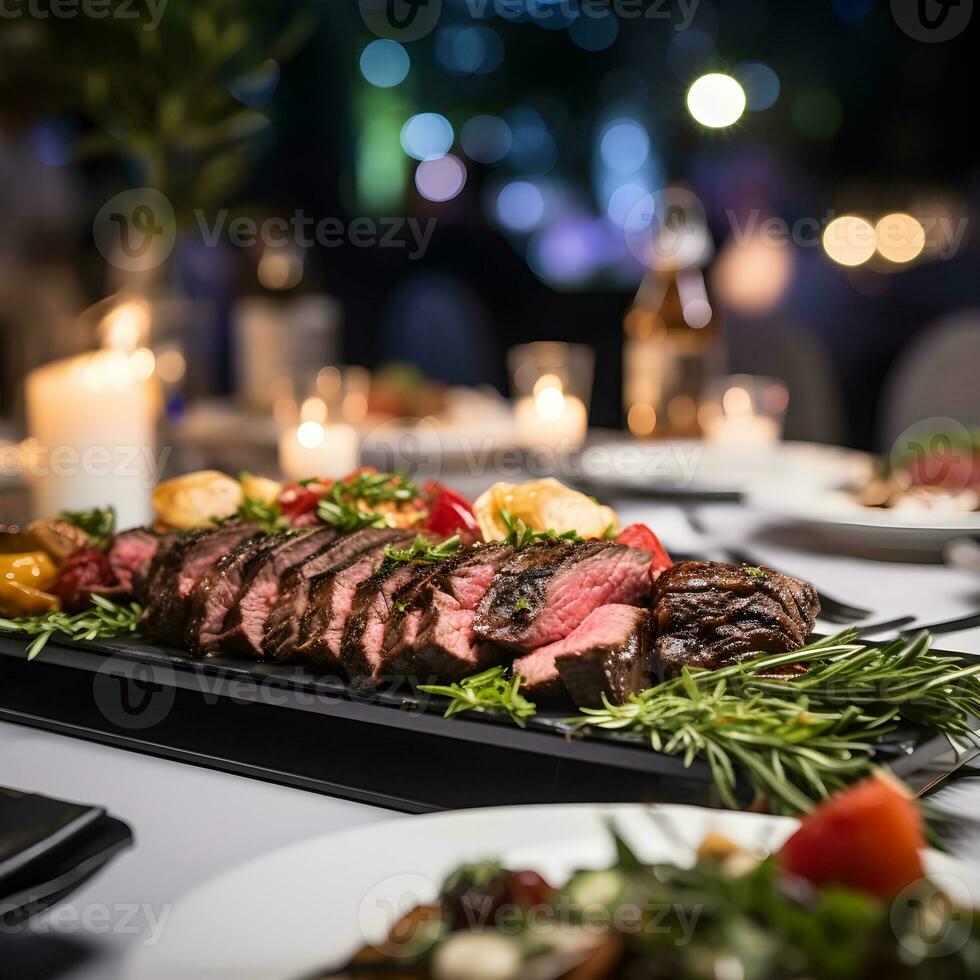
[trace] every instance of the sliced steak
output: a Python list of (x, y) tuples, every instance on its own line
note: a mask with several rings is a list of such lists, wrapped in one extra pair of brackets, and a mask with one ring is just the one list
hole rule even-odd
[(217, 644), (224, 652), (234, 652), (260, 659), (264, 656), (262, 646), (269, 614), (279, 598), (281, 579), (293, 567), (307, 560), (324, 546), (334, 541), (340, 534), (335, 527), (322, 525), (315, 528), (285, 532), (273, 536), (269, 545), (248, 565), (239, 595), (225, 621), (224, 628)]
[(154, 558), (162, 543), (166, 540), (165, 536), (144, 528), (135, 528), (114, 534), (107, 555), (114, 575), (124, 593), (145, 598), (145, 588), (148, 574)]
[(147, 588), (150, 599), (142, 618), (142, 628), (146, 635), (162, 643), (178, 645), (183, 642), (187, 620), (190, 610), (190, 596), (198, 581), (225, 555), (231, 552), (244, 540), (254, 534), (254, 526), (238, 521), (232, 521), (215, 528), (196, 531), (178, 537), (155, 557), (151, 566), (151, 578)]
[(383, 563), (385, 547), (407, 546), (414, 538), (414, 534), (389, 528), (391, 535), (387, 543), (370, 548), (339, 568), (317, 576), (311, 581), (308, 607), (300, 626), (300, 641), (294, 652), (299, 656), (306, 657), (323, 666), (334, 668), (339, 667), (342, 643), (346, 625), (352, 610), (358, 587), (374, 575)]
[(396, 609), (396, 595), (411, 582), (423, 564), (428, 572), (429, 563), (411, 562), (385, 562), (374, 574), (358, 585), (344, 631), (340, 651), (340, 660), (353, 684), (360, 687), (370, 686), (380, 679), (384, 666), (384, 639), (389, 618)]
[(516, 549), (511, 545), (491, 544), (471, 548), (461, 552), (426, 580), (421, 582), (416, 594), (405, 598), (406, 612), (399, 631), (389, 630), (386, 640), (386, 655), (392, 658), (387, 669), (394, 671), (405, 664), (399, 659), (400, 651), (411, 649), (415, 673), (428, 679), (457, 680), (501, 660), (501, 649), (475, 636), (472, 626), (476, 608), (496, 574), (514, 554)]
[(480, 601), (474, 623), (474, 631), (484, 639), (519, 650), (529, 651), (561, 639), (569, 634), (597, 607), (612, 603), (640, 605), (650, 593), (649, 552), (605, 541), (587, 541), (582, 543), (544, 542), (526, 547), (503, 566)]
[(659, 673), (668, 677), (678, 673), (684, 665), (713, 669), (751, 653), (791, 651), (803, 645), (819, 611), (819, 602), (812, 585), (768, 568), (718, 562), (684, 561), (662, 572), (654, 586), (653, 613), (657, 631), (655, 664)]
[(301, 637), (301, 623), (309, 605), (313, 579), (326, 572), (339, 569), (367, 550), (388, 544), (392, 539), (400, 539), (400, 532), (387, 528), (363, 528), (329, 543), (308, 559), (291, 569), (283, 576), (279, 599), (269, 616), (263, 647), (266, 656), (277, 659), (288, 659), (294, 656)]
[(650, 656), (652, 652), (652, 619), (649, 610), (620, 604), (611, 604), (594, 610), (572, 634), (550, 648), (565, 647), (554, 651), (554, 660), (561, 683), (574, 703), (581, 707), (597, 707), (602, 705), (603, 697), (615, 704), (622, 704), (633, 694), (650, 686)]
[(271, 545), (270, 536), (257, 532), (242, 541), (236, 549), (221, 558), (211, 570), (206, 573), (196, 585), (191, 595), (185, 636), (185, 640), (190, 649), (205, 655), (218, 654), (225, 623), (239, 596), (250, 569)]

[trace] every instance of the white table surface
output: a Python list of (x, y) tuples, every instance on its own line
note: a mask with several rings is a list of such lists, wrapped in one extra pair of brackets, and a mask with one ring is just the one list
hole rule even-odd
[[(167, 911), (181, 895), (199, 883), (254, 856), (308, 837), (383, 819), (413, 819), (387, 811), (0, 722), (0, 784), (61, 798), (100, 804), (133, 827), (137, 843), (58, 910), (58, 916), (41, 916), (24, 932), (0, 935), (0, 978), (88, 980), (109, 980), (120, 975), (121, 956), (135, 943), (152, 941), (156, 929), (165, 928)], [(744, 545), (771, 564), (807, 579), (834, 595), (874, 609), (874, 621), (913, 613), (923, 621), (950, 618), (980, 609), (980, 578), (937, 565), (896, 563), (804, 552), (759, 533), (763, 521), (734, 505), (709, 505), (698, 510), (718, 541)], [(621, 501), (616, 505), (623, 521), (645, 520), (660, 532), (667, 545), (685, 551), (698, 543), (676, 506)], [(980, 779), (962, 779), (932, 797), (935, 805), (975, 821), (980, 817)], [(941, 636), (942, 648), (980, 653), (980, 629)], [(980, 842), (967, 827), (955, 846), (958, 854), (980, 864)]]

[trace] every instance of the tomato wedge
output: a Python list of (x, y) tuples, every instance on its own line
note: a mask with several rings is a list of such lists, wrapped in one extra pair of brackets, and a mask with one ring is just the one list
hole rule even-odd
[(444, 538), (459, 534), (464, 545), (473, 543), (483, 538), (471, 503), (460, 493), (442, 484), (433, 481), (425, 485), (425, 492), (428, 499), (428, 513), (420, 528), (437, 537)]
[(650, 571), (651, 579), (656, 579), (661, 572), (672, 566), (673, 562), (657, 536), (647, 525), (640, 523), (634, 523), (621, 530), (615, 539), (618, 543), (648, 551), (653, 556), (650, 565)]
[(817, 807), (786, 842), (778, 855), (781, 864), (787, 871), (819, 886), (839, 883), (887, 900), (923, 876), (921, 853), (925, 846), (923, 823), (918, 808), (901, 785), (887, 777), (873, 777), (851, 787)]

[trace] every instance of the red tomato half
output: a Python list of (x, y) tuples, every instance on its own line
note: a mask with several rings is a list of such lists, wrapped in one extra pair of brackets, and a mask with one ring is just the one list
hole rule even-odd
[(464, 544), (469, 544), (483, 539), (471, 503), (455, 490), (433, 481), (425, 485), (425, 493), (429, 499), (428, 514), (421, 526), (422, 530), (430, 532), (434, 536), (444, 538), (459, 534)]
[(662, 571), (672, 566), (673, 562), (656, 535), (646, 524), (634, 523), (623, 529), (616, 538), (615, 542), (648, 551), (653, 556), (650, 565), (650, 571), (651, 579), (656, 579)]
[(326, 493), (330, 486), (330, 480), (316, 480), (304, 485), (297, 483), (290, 483), (284, 487), (277, 498), (277, 502), (282, 512), (294, 526), (301, 526), (304, 522), (309, 523), (312, 518), (305, 515), (311, 515), (315, 518), (315, 512), (320, 499)]
[(779, 853), (779, 861), (786, 870), (818, 886), (837, 884), (846, 886), (888, 899), (923, 876), (921, 853), (925, 846), (922, 819), (914, 802), (903, 793), (902, 788), (881, 778), (871, 778), (857, 784), (818, 806), (787, 841)]

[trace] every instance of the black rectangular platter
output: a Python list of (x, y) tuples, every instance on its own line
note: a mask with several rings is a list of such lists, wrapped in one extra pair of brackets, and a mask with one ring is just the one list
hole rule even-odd
[[(679, 758), (660, 754), (634, 739), (610, 733), (569, 737), (558, 714), (540, 713), (521, 729), (507, 719), (476, 713), (442, 718), (443, 701), (415, 693), (409, 684), (364, 694), (352, 690), (339, 678), (301, 666), (271, 665), (221, 658), (198, 660), (183, 652), (146, 645), (135, 639), (77, 644), (51, 641), (34, 661), (26, 661), (24, 640), (0, 635), (0, 719), (131, 750), (407, 812), (541, 802), (676, 802), (717, 805), (707, 765), (698, 762), (686, 769)], [(924, 787), (949, 771), (950, 744), (944, 737), (919, 740), (895, 738), (881, 746), (881, 760)]]

